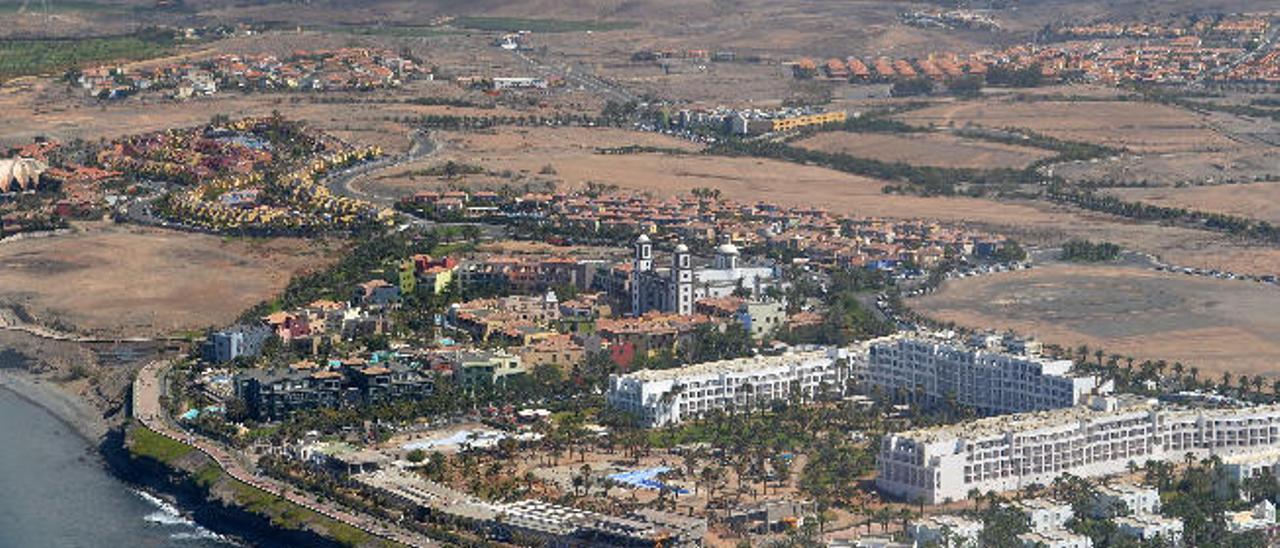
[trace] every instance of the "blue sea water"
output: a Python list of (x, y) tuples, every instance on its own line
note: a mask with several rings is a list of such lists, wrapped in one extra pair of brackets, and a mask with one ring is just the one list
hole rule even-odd
[(211, 548), (236, 546), (228, 540), (197, 525), (176, 508), (151, 494), (136, 489), (109, 474), (93, 447), (66, 425), (45, 410), (4, 389), (0, 389), (0, 548), (158, 547)]

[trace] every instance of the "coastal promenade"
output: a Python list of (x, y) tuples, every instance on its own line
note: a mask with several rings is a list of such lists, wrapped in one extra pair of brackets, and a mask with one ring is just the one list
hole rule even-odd
[(385, 520), (343, 507), (332, 502), (322, 501), (316, 496), (299, 490), (283, 482), (255, 474), (247, 463), (234, 452), (213, 441), (180, 429), (165, 412), (160, 401), (164, 388), (164, 378), (169, 366), (168, 361), (154, 361), (144, 366), (139, 372), (133, 384), (133, 417), (149, 429), (172, 440), (192, 447), (209, 457), (229, 476), (248, 485), (385, 540), (412, 547), (434, 547), (442, 544), (420, 534), (392, 525)]

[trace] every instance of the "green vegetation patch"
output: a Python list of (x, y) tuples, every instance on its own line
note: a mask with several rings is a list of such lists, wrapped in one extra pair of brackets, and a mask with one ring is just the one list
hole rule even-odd
[(166, 464), (170, 464), (192, 452), (194, 448), (167, 438), (145, 427), (139, 425), (129, 430), (130, 439), (128, 446), (131, 454), (137, 457), (147, 457)]
[(15, 14), (26, 4), (26, 13), (36, 15), (79, 12), (88, 13), (127, 13), (131, 11), (127, 6), (87, 1), (69, 1), (61, 0), (48, 2), (47, 6), (39, 2), (27, 2), (20, 0), (6, 0), (0, 2), (0, 14)]
[(414, 25), (321, 25), (313, 29), (330, 33), (340, 33), (364, 36), (377, 36), (397, 38), (407, 38), (441, 36), (459, 34), (458, 30), (437, 27)]
[(1095, 243), (1087, 240), (1074, 239), (1065, 243), (1060, 256), (1060, 260), (1075, 262), (1105, 262), (1117, 259), (1121, 251), (1121, 246), (1108, 242)]
[(487, 31), (507, 31), (511, 32), (523, 30), (542, 33), (600, 31), (620, 30), (636, 27), (635, 22), (608, 21), (541, 19), (534, 19), (503, 17), (459, 17), (452, 22), (456, 27)]
[(25, 76), (63, 72), (90, 64), (112, 61), (130, 61), (152, 58), (168, 53), (172, 45), (171, 36), (157, 34), (58, 40), (0, 40), (0, 81)]
[(326, 535), (345, 546), (360, 546), (381, 545), (374, 537), (360, 530), (297, 505), (283, 498), (260, 490), (237, 480), (231, 480), (230, 485), (237, 502), (253, 512), (270, 517), (272, 523), (278, 527), (301, 530), (315, 526), (321, 528)]

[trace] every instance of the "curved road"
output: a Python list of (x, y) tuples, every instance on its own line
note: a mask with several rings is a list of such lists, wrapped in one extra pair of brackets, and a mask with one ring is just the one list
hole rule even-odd
[(133, 417), (154, 432), (200, 451), (214, 461), (226, 474), (239, 481), (377, 537), (410, 547), (435, 547), (441, 544), (420, 534), (390, 525), (387, 521), (319, 498), (276, 479), (259, 476), (252, 471), (252, 466), (236, 452), (206, 438), (181, 430), (164, 411), (159, 399), (164, 390), (168, 361), (150, 362), (140, 370), (133, 384)]
[(374, 203), (384, 206), (393, 205), (397, 197), (375, 194), (356, 189), (350, 185), (354, 180), (373, 172), (430, 157), (439, 152), (439, 147), (426, 132), (415, 130), (408, 133), (412, 144), (405, 154), (385, 157), (358, 165), (336, 173), (327, 178), (325, 185), (333, 194)]
[[(355, 180), (374, 172), (435, 156), (443, 147), (432, 139), (429, 133), (419, 130), (409, 132), (411, 146), (405, 154), (390, 156), (355, 166), (331, 175), (323, 183), (333, 194), (372, 203), (384, 207), (392, 207), (401, 197), (374, 193), (358, 189), (351, 185)], [(425, 229), (431, 229), (439, 226), (454, 225), (452, 226), (471, 225), (480, 227), (486, 237), (495, 239), (504, 236), (505, 230), (502, 226), (476, 222), (444, 223), (422, 218), (410, 212), (402, 211), (398, 212), (409, 220), (409, 224)]]

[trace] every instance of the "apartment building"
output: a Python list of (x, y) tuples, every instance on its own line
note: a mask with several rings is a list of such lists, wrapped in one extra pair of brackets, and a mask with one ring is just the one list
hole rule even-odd
[(1240, 496), (1245, 497), (1247, 493), (1244, 488), (1253, 480), (1260, 478), (1266, 478), (1275, 481), (1280, 474), (1280, 450), (1267, 451), (1229, 456), (1222, 459), (1222, 463), (1219, 469), (1218, 488), (1224, 492), (1232, 488), (1240, 491)]
[(1161, 503), (1158, 491), (1153, 488), (1127, 484), (1105, 485), (1097, 487), (1095, 495), (1089, 506), (1089, 513), (1096, 518), (1110, 518), (1127, 514), (1141, 515), (1156, 514), (1160, 513)]
[(1180, 519), (1151, 514), (1124, 516), (1113, 519), (1118, 533), (1146, 542), (1150, 542), (1158, 540), (1167, 546), (1182, 546), (1184, 524)]
[(666, 370), (647, 370), (621, 375), (611, 375), (606, 400), (612, 408), (634, 414), (645, 427), (664, 426), (703, 416), (710, 412), (732, 408), (746, 409), (791, 397), (794, 390), (802, 400), (811, 400), (825, 384), (833, 390), (842, 390), (849, 375), (848, 353), (841, 348), (813, 350), (791, 350), (779, 355), (766, 355), (704, 363)]
[(462, 386), (469, 389), (484, 385), (503, 385), (510, 379), (523, 375), (528, 371), (522, 362), (520, 356), (511, 354), (504, 350), (500, 349), (491, 351), (486, 350), (466, 351), (460, 351), (448, 356), (448, 361), (456, 365), (455, 380)]
[(920, 497), (932, 504), (966, 499), (970, 490), (1004, 492), (1035, 484), (1047, 485), (1064, 472), (1087, 478), (1123, 472), (1131, 461), (1139, 466), (1150, 460), (1181, 461), (1188, 453), (1199, 458), (1274, 450), (1280, 443), (1280, 406), (1229, 408), (1179, 408), (1131, 395), (1088, 398), (1087, 404), (1064, 409), (985, 418), (961, 424), (895, 433), (882, 439), (877, 487), (890, 494), (910, 500)]
[(908, 529), (908, 535), (918, 545), (934, 545), (947, 548), (975, 548), (979, 546), (979, 538), (984, 528), (982, 522), (952, 515), (939, 515), (924, 518), (911, 523)]
[(909, 334), (888, 337), (871, 342), (869, 350), (867, 381), (890, 396), (927, 406), (938, 405), (950, 400), (959, 405), (971, 407), (984, 416), (1061, 408), (1077, 405), (1091, 394), (1108, 393), (1113, 389), (1110, 382), (1103, 383), (1095, 376), (1074, 374), (1070, 360), (1050, 360), (1040, 357), (1034, 345), (1017, 339), (986, 336), (975, 337), (965, 344), (944, 334), (917, 335)]
[(1065, 529), (1068, 521), (1074, 517), (1074, 512), (1071, 505), (1042, 498), (1026, 499), (1014, 503), (1014, 507), (1026, 515), (1031, 531), (1042, 532)]
[(1093, 543), (1090, 537), (1074, 533), (1064, 529), (1055, 529), (1044, 531), (1031, 531), (1018, 535), (1018, 539), (1022, 544), (1023, 548), (1093, 548)]
[(434, 377), (431, 373), (400, 364), (364, 365), (345, 365), (340, 368), (322, 368), (308, 362), (302, 362), (286, 369), (257, 369), (238, 374), (234, 380), (235, 396), (243, 401), (250, 415), (262, 420), (279, 420), (300, 411), (340, 407), (348, 405), (375, 405), (394, 401), (427, 397), (434, 391)]

